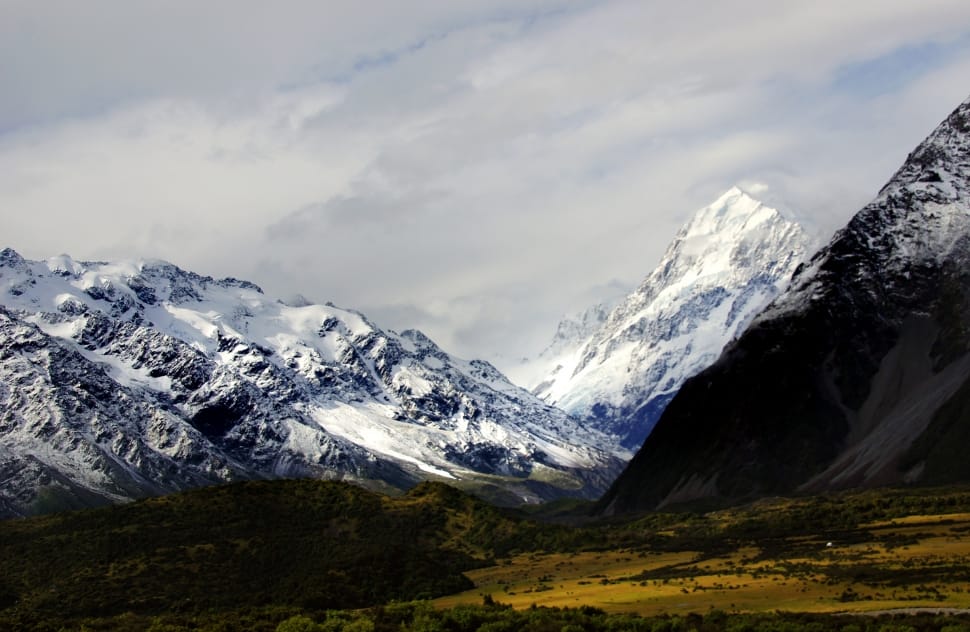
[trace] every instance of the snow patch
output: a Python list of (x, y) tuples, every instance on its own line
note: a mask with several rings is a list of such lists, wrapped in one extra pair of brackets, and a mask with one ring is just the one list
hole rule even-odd
[(446, 478), (456, 479), (451, 473), (414, 456), (415, 440), (420, 440), (422, 433), (411, 424), (401, 423), (389, 418), (387, 408), (378, 406), (353, 406), (338, 402), (334, 402), (323, 406), (314, 407), (310, 412), (313, 419), (328, 432), (382, 455), (417, 466), (422, 471)]

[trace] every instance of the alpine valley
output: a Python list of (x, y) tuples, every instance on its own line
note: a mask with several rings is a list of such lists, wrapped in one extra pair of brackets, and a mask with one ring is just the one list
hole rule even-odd
[(768, 306), (710, 368), (684, 383), (623, 475), (601, 502), (600, 511), (612, 513), (646, 509), (687, 501), (735, 502), (760, 496), (910, 483), (943, 484), (970, 481), (970, 464), (965, 451), (970, 432), (970, 105), (966, 100), (919, 145), (871, 203), (862, 209), (810, 262), (796, 272), (789, 289)]
[(715, 361), (725, 345), (739, 334), (762, 308), (785, 288), (795, 268), (812, 253), (812, 240), (797, 223), (734, 186), (710, 205), (698, 210), (677, 234), (658, 265), (633, 292), (612, 309), (599, 304), (575, 319), (563, 320), (552, 343), (528, 369), (537, 378), (526, 384), (537, 396), (621, 440), (623, 445), (634, 450), (639, 447), (684, 381)]
[[(0, 521), (0, 630), (507, 631), (841, 630), (947, 632), (970, 629), (970, 459), (970, 99), (916, 148), (878, 196), (811, 258), (802, 229), (737, 188), (691, 218), (645, 283), (616, 307), (597, 306), (563, 327), (543, 361), (555, 363), (536, 396), (513, 385), (488, 363), (454, 359), (417, 331), (385, 332), (354, 310), (267, 298), (252, 282), (201, 276), (161, 261), (79, 262), (65, 256), (30, 262), (11, 249), (0, 251), (0, 511), (4, 517), (101, 504), (105, 507)], [(497, 508), (482, 498), (509, 504), (563, 498), (537, 508)], [(647, 438), (620, 474), (638, 436)]]
[(0, 516), (11, 516), (108, 503), (235, 480), (304, 477), (355, 481), (380, 490), (407, 489), (425, 478), (448, 481), (501, 503), (517, 504), (567, 496), (593, 498), (604, 491), (630, 456), (607, 435), (585, 426), (514, 385), (487, 362), (450, 357), (419, 331), (384, 332), (359, 313), (327, 305), (287, 304), (268, 298), (252, 282), (204, 277), (161, 261), (79, 262), (65, 256), (30, 262), (8, 248), (0, 257)]

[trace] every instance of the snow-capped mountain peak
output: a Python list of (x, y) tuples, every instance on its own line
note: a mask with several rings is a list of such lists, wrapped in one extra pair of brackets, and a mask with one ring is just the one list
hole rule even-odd
[(803, 248), (794, 253), (780, 252), (781, 257), (771, 257), (769, 251), (777, 245), (805, 239), (802, 229), (775, 209), (765, 205), (740, 189), (735, 185), (711, 204), (696, 211), (674, 238), (654, 272), (645, 279), (637, 291), (638, 299), (630, 304), (646, 304), (665, 294), (668, 300), (674, 300), (683, 292), (691, 292), (697, 282), (715, 285), (743, 277), (757, 271), (758, 265), (766, 265), (764, 272), (771, 274), (779, 268), (787, 268), (791, 259), (804, 256)]
[(611, 311), (601, 325), (559, 362), (558, 367), (535, 386), (533, 392), (544, 400), (623, 438), (626, 447), (638, 446), (684, 380), (714, 361), (724, 345), (744, 329), (754, 315), (784, 288), (796, 266), (804, 260), (811, 247), (810, 239), (795, 222), (735, 186), (709, 205), (697, 210), (673, 239), (659, 264), (637, 289)]
[(730, 188), (711, 204), (696, 211), (684, 227), (684, 233), (691, 235), (700, 235), (716, 233), (733, 225), (744, 224), (752, 220), (756, 223), (768, 218), (777, 213), (775, 209), (769, 208), (736, 185)]

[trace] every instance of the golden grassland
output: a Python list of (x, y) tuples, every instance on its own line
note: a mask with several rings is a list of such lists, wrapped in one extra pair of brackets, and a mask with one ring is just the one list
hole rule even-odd
[(830, 540), (831, 534), (787, 536), (762, 543), (746, 542), (709, 552), (701, 550), (657, 550), (630, 548), (612, 551), (567, 553), (527, 553), (501, 559), (495, 565), (465, 573), (475, 585), (473, 589), (434, 601), (441, 608), (481, 602), (485, 595), (519, 609), (533, 606), (593, 606), (609, 612), (626, 612), (647, 615), (696, 612), (718, 609), (729, 612), (769, 612), (779, 610), (805, 612), (859, 612), (909, 608), (970, 608), (970, 513), (934, 515), (918, 515), (869, 523), (840, 533), (841, 538)]

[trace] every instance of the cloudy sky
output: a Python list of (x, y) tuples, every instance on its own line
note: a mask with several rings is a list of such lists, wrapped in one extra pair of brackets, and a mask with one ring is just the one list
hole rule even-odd
[(566, 0), (254, 1), (0, 0), (0, 243), (36, 260), (65, 252), (79, 259), (162, 258), (203, 274), (251, 278), (273, 296), (303, 296), (361, 310), (385, 328), (421, 328), (454, 354), (493, 359), (500, 366), (544, 347), (561, 316), (633, 285), (650, 271), (683, 220), (733, 184), (758, 188), (820, 231), (831, 233), (876, 192), (915, 145), (970, 92), (970, 3), (965, 0), (740, 1)]

